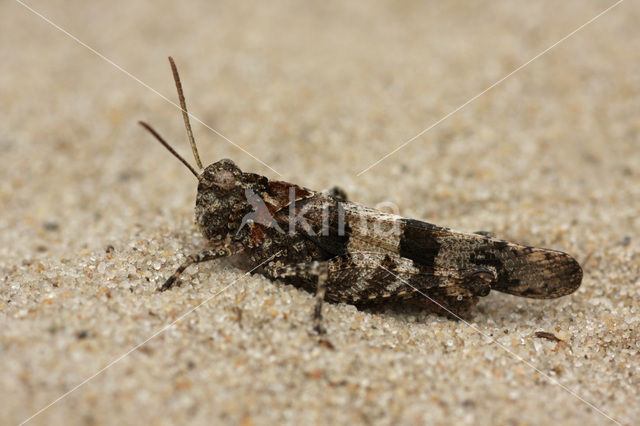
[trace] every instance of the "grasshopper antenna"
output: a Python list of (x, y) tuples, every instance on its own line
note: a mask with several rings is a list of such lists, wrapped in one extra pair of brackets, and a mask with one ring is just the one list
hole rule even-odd
[(203, 169), (203, 166), (200, 159), (191, 127), (188, 113), (181, 83), (177, 68), (173, 59), (170, 55), (168, 58), (170, 63), (180, 102), (183, 117), (190, 144), (195, 158), (196, 164), (200, 170)]
[(203, 181), (203, 177), (181, 156), (153, 129), (150, 125), (142, 121), (137, 122), (151, 133), (159, 142), (177, 158), (194, 174), (199, 181)]

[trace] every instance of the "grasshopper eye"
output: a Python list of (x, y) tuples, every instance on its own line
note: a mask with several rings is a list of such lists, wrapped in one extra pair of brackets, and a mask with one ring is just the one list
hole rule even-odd
[(234, 189), (242, 174), (235, 164), (231, 160), (223, 159), (208, 166), (201, 175), (201, 184), (206, 188), (211, 188), (218, 195), (226, 195)]
[(236, 179), (234, 175), (231, 171), (221, 170), (213, 175), (213, 179), (211, 181), (212, 185), (216, 187), (225, 192), (229, 192), (235, 187)]

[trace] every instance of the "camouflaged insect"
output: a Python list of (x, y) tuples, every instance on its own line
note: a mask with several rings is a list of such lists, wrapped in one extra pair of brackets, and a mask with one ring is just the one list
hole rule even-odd
[(199, 182), (195, 209), (196, 223), (212, 247), (190, 256), (159, 289), (163, 291), (172, 287), (185, 269), (192, 264), (243, 253), (256, 265), (261, 265), (256, 271), (272, 279), (278, 279), (316, 294), (315, 329), (322, 334), (321, 311), (323, 301), (342, 302), (362, 307), (388, 301), (406, 301), (446, 315), (457, 317), (467, 315), (480, 298), (494, 290), (525, 297), (542, 299), (559, 297), (572, 293), (580, 286), (583, 271), (575, 259), (563, 252), (520, 245), (479, 234), (462, 233), (421, 221), (384, 213), (349, 201), (342, 190), (318, 192), (288, 182), (274, 181), (257, 174), (242, 172), (231, 160), (223, 159), (203, 169), (193, 137), (179, 77), (173, 60), (169, 57), (181, 104), (185, 124), (199, 172), (181, 157), (146, 123), (140, 122), (195, 175)]

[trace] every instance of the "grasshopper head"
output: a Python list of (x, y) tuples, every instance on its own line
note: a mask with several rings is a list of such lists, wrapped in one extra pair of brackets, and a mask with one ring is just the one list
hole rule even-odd
[(234, 237), (241, 225), (240, 221), (234, 218), (242, 218), (245, 212), (251, 210), (245, 197), (242, 171), (231, 160), (223, 159), (206, 167), (200, 176), (195, 210), (196, 222), (204, 236), (212, 242), (227, 240)]

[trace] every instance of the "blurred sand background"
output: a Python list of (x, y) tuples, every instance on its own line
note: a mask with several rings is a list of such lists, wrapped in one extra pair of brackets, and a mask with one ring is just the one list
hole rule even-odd
[[(627, 0), (361, 176), (356, 174), (612, 5), (614, 1), (288, 2), (133, 2), (29, 1), (29, 5), (159, 93), (149, 90), (13, 0), (0, 3), (0, 424), (13, 424), (25, 420), (106, 366), (110, 367), (32, 419), (31, 424), (313, 423), (416, 424), (424, 423), (571, 424), (634, 423), (640, 415), (640, 168), (640, 6)], [(242, 169), (320, 189), (340, 184), (353, 200), (372, 206), (385, 201), (398, 205), (402, 215), (465, 231), (492, 230), (498, 237), (569, 252), (584, 264), (584, 285), (571, 297), (541, 302), (493, 293), (481, 301), (469, 325), (410, 309), (359, 311), (348, 305), (325, 305), (326, 325), (335, 350), (318, 345), (310, 334), (313, 295), (252, 274), (225, 260), (187, 270), (184, 286), (162, 294), (153, 291), (187, 255), (204, 244), (193, 224), (194, 178), (135, 122), (147, 119), (190, 160), (180, 112), (157, 94), (177, 101), (166, 57), (172, 54), (178, 63), (191, 113), (270, 166), (272, 171), (201, 125), (193, 123), (204, 163), (231, 157)], [(119, 357), (228, 285), (233, 285), (113, 365)], [(535, 337), (535, 331), (549, 331), (565, 341), (559, 343)]]

